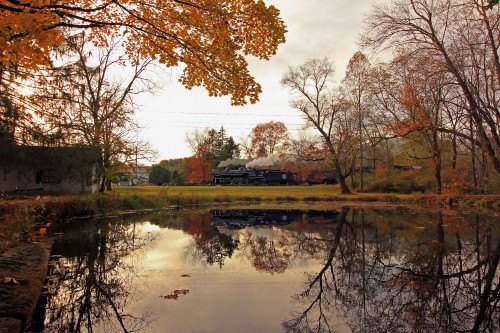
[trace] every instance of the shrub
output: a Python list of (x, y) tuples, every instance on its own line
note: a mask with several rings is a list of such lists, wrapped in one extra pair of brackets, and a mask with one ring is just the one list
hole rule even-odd
[(380, 193), (395, 193), (408, 194), (416, 192), (425, 192), (426, 188), (425, 186), (418, 183), (413, 177), (409, 177), (402, 175), (393, 175), (386, 178), (376, 179), (371, 181), (368, 187), (370, 191)]

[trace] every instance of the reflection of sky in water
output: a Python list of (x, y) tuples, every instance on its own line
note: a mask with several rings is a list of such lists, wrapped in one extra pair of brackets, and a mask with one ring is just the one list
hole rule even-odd
[[(145, 276), (141, 278), (139, 283), (143, 284), (139, 296), (133, 303), (134, 309), (148, 307), (158, 316), (157, 327), (158, 332), (181, 332), (281, 332), (281, 322), (290, 315), (291, 307), (290, 298), (301, 290), (304, 280), (304, 267), (290, 268), (280, 275), (256, 271), (246, 257), (236, 252), (231, 258), (227, 258), (222, 269), (215, 265), (211, 266), (187, 259), (183, 254), (186, 248), (192, 241), (192, 237), (178, 230), (162, 229), (158, 231), (155, 247), (146, 253), (143, 269)], [(180, 289), (189, 289), (188, 295), (180, 295), (178, 300), (163, 299), (159, 297)], [(271, 228), (259, 228), (267, 236), (271, 236)], [(316, 269), (321, 266), (318, 264), (310, 269)], [(187, 274), (190, 277), (180, 277)]]

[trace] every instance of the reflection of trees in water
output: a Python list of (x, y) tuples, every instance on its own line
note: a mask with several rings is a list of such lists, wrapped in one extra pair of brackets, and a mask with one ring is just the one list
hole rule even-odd
[(197, 213), (191, 212), (184, 217), (187, 222), (183, 229), (193, 236), (193, 242), (186, 248), (184, 256), (195, 262), (215, 264), (222, 268), (226, 258), (231, 258), (237, 249), (240, 255), (246, 257), (257, 270), (264, 271), (271, 273), (283, 273), (295, 259), (306, 261), (313, 257), (317, 257), (317, 253), (326, 246), (324, 241), (319, 243), (315, 238), (319, 231), (327, 239), (330, 228), (322, 228), (326, 224), (331, 224), (336, 218), (336, 213), (329, 217), (321, 216), (303, 216), (300, 221), (290, 223), (292, 231), (281, 227), (274, 229), (269, 226), (259, 226), (255, 228), (270, 232), (270, 237), (260, 236), (245, 229), (226, 229), (234, 234), (227, 235), (221, 232), (218, 228), (213, 226), (209, 213)]
[[(300, 222), (294, 222), (289, 229), (281, 228), (270, 229), (273, 236), (270, 237), (260, 236), (251, 232), (245, 231), (239, 233), (239, 238), (241, 243), (240, 250), (242, 254), (249, 260), (254, 268), (260, 271), (264, 271), (272, 274), (285, 272), (294, 262), (307, 262), (312, 259), (317, 260), (319, 255), (325, 252), (326, 241), (330, 236), (332, 228), (320, 228), (310, 220), (306, 223)], [(321, 225), (325, 224), (325, 220), (320, 220)], [(322, 241), (317, 241), (320, 236)]]
[(250, 261), (256, 269), (274, 274), (283, 272), (297, 261), (323, 262), (322, 269), (309, 277), (305, 291), (295, 298), (298, 312), (282, 325), (289, 332), (327, 332), (342, 331), (338, 326), (345, 322), (353, 332), (494, 332), (499, 330), (499, 263), (500, 248), (497, 231), (492, 231), (487, 223), (480, 222), (478, 217), (471, 219), (438, 214), (434, 216), (396, 211), (392, 213), (345, 208), (335, 219), (334, 223), (324, 220), (320, 229), (317, 223), (294, 222), (284, 227), (275, 228), (267, 237), (264, 230), (233, 230), (233, 237), (222, 233), (211, 225), (208, 214), (188, 214), (181, 228), (193, 236), (193, 242), (186, 250), (186, 256), (196, 261), (223, 266), (226, 259), (234, 255), (236, 250)]
[(434, 228), (414, 229), (408, 231), (391, 229), (381, 232), (386, 226), (365, 222), (365, 212), (353, 210), (349, 215), (343, 214), (333, 238), (328, 241), (329, 249), (317, 255), (327, 256), (323, 268), (309, 279), (306, 290), (296, 297), (297, 305), (301, 310), (282, 325), (289, 332), (335, 332), (339, 323), (334, 314), (341, 315), (353, 332), (496, 332), (499, 328), (499, 270), (500, 242), (492, 237), (488, 227), (480, 223), (478, 216), (473, 223), (438, 214)]
[(102, 222), (97, 225), (86, 225), (84, 231), (73, 234), (65, 234), (64, 238), (55, 242), (53, 252), (61, 254), (50, 266), (49, 271), (51, 286), (51, 293), (47, 296), (45, 310), (45, 332), (91, 332), (95, 331), (108, 332), (118, 331), (131, 332), (144, 330), (152, 320), (151, 316), (146, 312), (136, 316), (124, 310), (130, 301), (129, 296), (132, 292), (131, 288), (136, 269), (131, 255), (152, 242), (152, 236), (137, 232), (134, 225)]
[[(216, 227), (211, 224), (212, 220), (209, 213), (199, 213), (191, 212), (184, 217), (187, 222), (183, 229), (193, 237), (193, 242), (186, 248), (184, 256), (195, 262), (215, 264), (222, 268), (226, 258), (231, 258), (237, 249), (240, 255), (246, 257), (257, 270), (272, 273), (283, 273), (295, 259), (306, 261), (314, 256), (316, 258), (319, 249), (325, 247), (325, 241), (318, 242), (315, 238), (319, 231), (326, 239), (330, 228), (324, 228), (324, 225), (334, 223), (336, 219), (336, 214), (325, 215), (321, 213), (317, 216), (310, 216), (306, 213), (300, 217), (300, 221), (289, 221), (290, 231), (281, 226), (276, 228), (269, 225), (263, 226), (258, 225), (251, 232), (247, 229), (227, 229), (231, 234), (224, 234)], [(269, 233), (269, 237), (252, 233), (257, 229)], [(245, 214), (244, 218), (249, 218)]]
[(205, 214), (191, 212), (186, 215), (187, 223), (187, 232), (193, 237), (193, 241), (187, 248), (184, 255), (192, 260), (196, 262), (204, 262), (210, 265), (217, 264), (221, 268), (223, 267), (225, 258), (231, 258), (234, 252), (238, 247), (239, 241), (227, 235), (220, 233), (219, 230), (211, 225), (211, 219), (209, 213), (203, 213)]
[(283, 273), (289, 266), (292, 259), (293, 249), (285, 232), (282, 232), (277, 239), (269, 239), (248, 233), (244, 233), (241, 238), (242, 240), (242, 252), (250, 261), (255, 269), (261, 271), (265, 271), (271, 273)]

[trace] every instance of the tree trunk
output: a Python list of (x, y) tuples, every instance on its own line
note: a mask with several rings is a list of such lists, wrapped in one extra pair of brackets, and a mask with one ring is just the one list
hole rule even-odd
[[(472, 141), (471, 146), (471, 161), (472, 167), (473, 183), (476, 188), (478, 185), (477, 175), (476, 156), (475, 144)], [(471, 117), (470, 119), (470, 134), (473, 139), (474, 137), (473, 122)]]
[(338, 178), (339, 183), (341, 188), (341, 193), (344, 194), (351, 194), (351, 192), (348, 186), (347, 185), (345, 176), (340, 172), (337, 172)]
[[(359, 141), (360, 157), (360, 188), (362, 192), (364, 189), (364, 181), (363, 168), (364, 164), (363, 153), (363, 143), (362, 136), (363, 138), (362, 131), (362, 122), (361, 111), (359, 108), (358, 112), (359, 118), (358, 122), (359, 132), (359, 137), (360, 143)], [(361, 102), (359, 98), (358, 101), (358, 105), (361, 105)]]
[(457, 139), (456, 135), (453, 135), (452, 142), (452, 151), (453, 149), (452, 158), (452, 169), (455, 170), (457, 165), (458, 150), (457, 145)]
[(439, 146), (437, 134), (437, 131), (434, 131), (432, 137), (432, 155), (434, 167), (434, 172), (436, 184), (436, 193), (441, 195), (442, 191), (442, 186), (441, 167), (442, 169), (441, 160), (441, 152)]
[[(338, 181), (341, 188), (341, 193), (344, 194), (351, 194), (351, 192), (346, 182), (346, 177), (343, 173), (341, 168), (340, 163), (337, 157), (334, 157), (333, 162), (334, 170), (337, 174)], [(352, 171), (351, 174), (352, 176)]]
[(106, 177), (104, 176), (102, 176), (100, 184), (99, 191), (100, 193), (104, 193), (104, 192), (106, 188)]

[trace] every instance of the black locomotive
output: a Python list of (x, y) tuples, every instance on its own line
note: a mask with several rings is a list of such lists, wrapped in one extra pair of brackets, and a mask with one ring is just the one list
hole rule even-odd
[(263, 169), (245, 169), (231, 170), (225, 169), (227, 170), (212, 170), (212, 176), (211, 185), (295, 185), (297, 184), (295, 176), (292, 172), (287, 171)]

